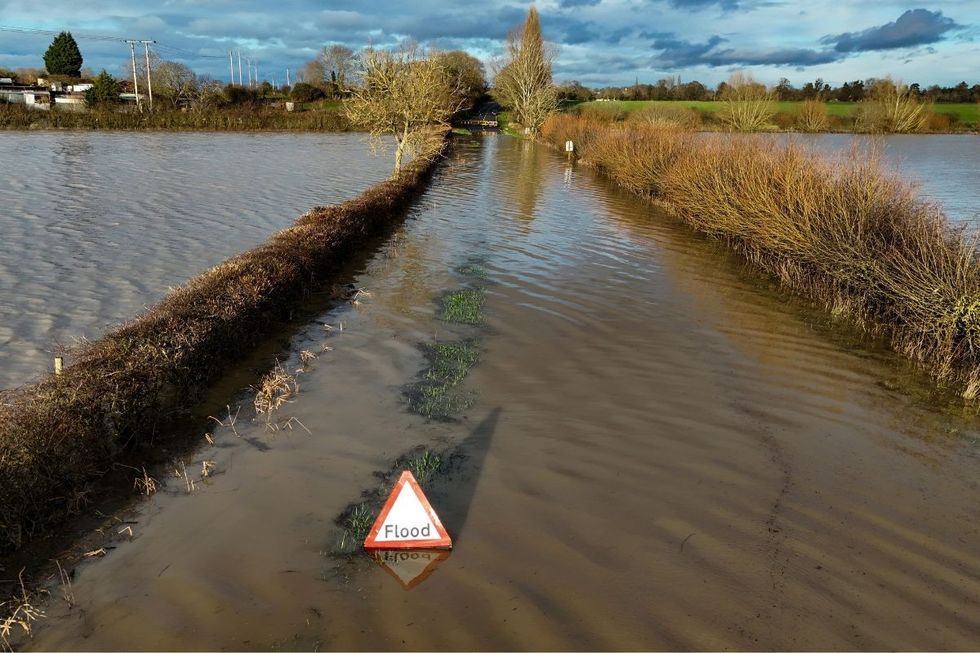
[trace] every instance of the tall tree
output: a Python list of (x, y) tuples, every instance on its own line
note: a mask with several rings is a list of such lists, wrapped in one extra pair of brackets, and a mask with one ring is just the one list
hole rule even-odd
[(483, 65), (481, 61), (463, 51), (456, 50), (437, 53), (435, 56), (451, 78), (458, 81), (458, 85), (464, 101), (464, 108), (471, 108), (479, 98), (485, 94), (487, 89), (487, 84)]
[(340, 45), (333, 45), (328, 47), (324, 47), (319, 56), (325, 72), (336, 85), (337, 91), (341, 94), (345, 93), (348, 85), (352, 80), (356, 64), (356, 55), (351, 48)]
[(70, 32), (60, 32), (53, 40), (43, 57), (48, 74), (59, 75), (78, 78), (80, 74), (83, 59), (77, 44)]
[(555, 49), (544, 42), (537, 10), (532, 6), (529, 10), (524, 26), (508, 36), (503, 62), (497, 66), (494, 84), (494, 95), (503, 106), (510, 108), (516, 121), (536, 134), (548, 114), (557, 109), (557, 93), (552, 81), (552, 63), (556, 54)]
[(451, 78), (436, 57), (429, 56), (417, 46), (412, 45), (393, 52), (367, 49), (360, 58), (360, 85), (351, 89), (351, 97), (345, 101), (345, 111), (351, 123), (368, 130), (376, 143), (382, 145), (387, 136), (395, 139), (395, 156), (394, 177), (399, 175), (404, 152), (417, 152), (439, 128), (447, 128), (462, 102), (457, 79)]

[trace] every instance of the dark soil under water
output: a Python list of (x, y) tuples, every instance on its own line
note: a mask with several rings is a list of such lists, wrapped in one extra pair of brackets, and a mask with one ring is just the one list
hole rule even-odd
[[(295, 337), (284, 368), (300, 369), (299, 351), (315, 353), (298, 379), (300, 392), (270, 420), (255, 419), (247, 397), (234, 430), (212, 423), (214, 447), (203, 445), (185, 466), (195, 486), (163, 469), (153, 472), (166, 486), (120, 519), (109, 554), (77, 565), (70, 609), (55, 586), (28, 649), (976, 649), (980, 644), (980, 445), (974, 420), (957, 415), (916, 373), (874, 344), (829, 328), (819, 313), (794, 303), (750, 277), (724, 253), (554, 153), (511, 138), (463, 142), (408, 219), (354, 281), (369, 293), (328, 312)], [(382, 491), (395, 460), (428, 451), (431, 497), (456, 543), (450, 555), (401, 560), (336, 555), (345, 515)], [(465, 398), (431, 419), (412, 411), (411, 390), (428, 379)], [(204, 461), (214, 463), (208, 479), (199, 478)]]

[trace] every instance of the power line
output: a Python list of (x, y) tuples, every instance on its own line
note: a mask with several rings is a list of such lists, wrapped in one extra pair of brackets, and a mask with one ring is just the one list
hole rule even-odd
[[(55, 36), (59, 35), (62, 31), (56, 31), (32, 28), (26, 28), (0, 25), (0, 31), (16, 33), (46, 35)], [(125, 39), (118, 37), (113, 37), (101, 35), (95, 35), (79, 33), (72, 33), (73, 37), (77, 39), (92, 40), (114, 42), (125, 42)]]
[[(223, 59), (224, 55), (212, 55), (197, 53), (181, 48), (154, 41), (156, 45), (156, 49), (163, 49), (183, 56), (201, 59)], [(30, 28), (0, 25), (0, 32), (4, 32), (53, 36), (59, 35), (63, 30), (48, 30), (37, 28)], [(72, 36), (77, 39), (98, 41), (105, 42), (127, 42), (127, 39), (120, 37), (72, 32)]]

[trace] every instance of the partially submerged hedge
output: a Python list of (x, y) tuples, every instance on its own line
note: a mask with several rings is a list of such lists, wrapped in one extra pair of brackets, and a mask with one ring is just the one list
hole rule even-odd
[(922, 364), (940, 384), (956, 386), (967, 400), (975, 401), (980, 393), (980, 266), (976, 234), (950, 224), (938, 206), (921, 200), (912, 185), (883, 171), (869, 152), (829, 158), (797, 145), (785, 145), (758, 137), (699, 135), (671, 126), (617, 126), (559, 114), (544, 124), (543, 138), (557, 147), (572, 139), (582, 159), (634, 193), (659, 200), (676, 216), (699, 232), (727, 241), (758, 267), (805, 296), (816, 299), (835, 314), (888, 334), (895, 350)]
[(353, 200), (334, 206), (315, 208), (299, 218), (294, 225), (273, 235), (266, 243), (234, 257), (205, 272), (126, 325), (70, 353), (64, 373), (2, 394), (0, 401), (0, 550), (14, 548), (76, 509), (85, 484), (104, 471), (124, 450), (143, 443), (196, 400), (209, 382), (290, 314), (292, 307), (369, 240), (402, 214), (423, 186), (449, 143), (442, 140), (406, 167), (399, 177), (379, 183)]

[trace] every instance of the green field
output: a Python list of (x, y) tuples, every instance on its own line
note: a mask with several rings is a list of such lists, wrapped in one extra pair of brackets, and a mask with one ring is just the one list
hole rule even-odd
[[(578, 104), (577, 107), (593, 107), (609, 111), (620, 110), (629, 112), (649, 106), (669, 106), (687, 108), (695, 108), (710, 113), (716, 112), (724, 106), (724, 102), (706, 101), (680, 101), (669, 100), (663, 101), (595, 101)], [(933, 105), (935, 113), (946, 113), (958, 115), (960, 122), (976, 125), (980, 122), (980, 103), (937, 103)], [(835, 116), (848, 117), (853, 116), (858, 107), (858, 103), (849, 103), (827, 102), (828, 114)], [(778, 111), (788, 113), (797, 113), (802, 103), (797, 101), (777, 101)]]

